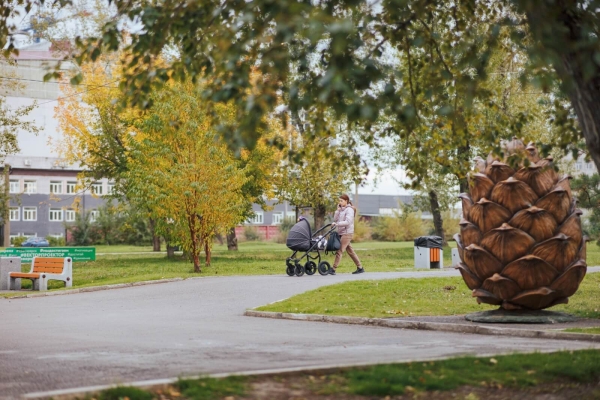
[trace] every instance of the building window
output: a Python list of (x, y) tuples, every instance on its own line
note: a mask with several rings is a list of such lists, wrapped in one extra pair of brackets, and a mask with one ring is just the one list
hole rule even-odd
[(579, 171), (582, 169), (582, 164), (581, 162), (577, 162), (576, 165), (576, 170)]
[(37, 207), (23, 207), (23, 221), (37, 221)]
[(294, 212), (287, 212), (286, 214), (286, 218), (288, 219), (292, 219), (290, 220), (295, 221), (296, 217), (296, 213)]
[(75, 194), (76, 192), (76, 188), (77, 182), (74, 182), (70, 181), (66, 183), (66, 193), (69, 194)]
[(10, 184), (9, 189), (10, 193), (19, 193), (20, 191), (20, 182), (17, 180), (10, 180)]
[(25, 193), (31, 194), (32, 193), (37, 193), (37, 182), (35, 181), (24, 181), (24, 189)]
[(592, 170), (593, 169), (593, 165), (590, 161), (588, 164), (587, 162), (587, 168), (588, 170)]
[(248, 223), (253, 224), (263, 224), (264, 218), (263, 212), (255, 212), (253, 217), (249, 218)]
[(103, 186), (101, 182), (97, 182), (92, 184), (91, 189), (92, 194), (98, 195), (102, 195), (103, 193)]
[(52, 234), (47, 235), (56, 239), (60, 239), (64, 237), (63, 233), (56, 233)]
[(50, 184), (50, 193), (55, 194), (62, 194), (62, 182), (58, 181), (51, 181)]
[(107, 195), (112, 195), (113, 193), (115, 184), (113, 182), (109, 182), (107, 185)]
[(89, 214), (90, 216), (89, 221), (91, 222), (95, 222), (97, 219), (99, 215), (99, 214), (98, 210), (91, 210)]
[(401, 209), (397, 208), (379, 208), (379, 215), (383, 216), (387, 216), (400, 215), (401, 213)]
[(74, 222), (76, 219), (76, 214), (75, 210), (69, 209), (67, 210), (65, 210), (65, 221), (68, 222)]
[(19, 221), (20, 219), (20, 208), (18, 207), (11, 207), (10, 210), (10, 221)]
[(49, 214), (49, 220), (52, 221), (62, 221), (63, 219), (63, 210), (61, 209), (50, 209)]
[(273, 212), (272, 223), (274, 225), (278, 225), (282, 223), (284, 218), (284, 213), (282, 212), (275, 212), (274, 214)]

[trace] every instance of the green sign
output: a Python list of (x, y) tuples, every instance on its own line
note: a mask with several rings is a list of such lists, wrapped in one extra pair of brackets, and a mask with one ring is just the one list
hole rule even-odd
[(0, 256), (9, 257), (20, 257), (23, 263), (31, 262), (34, 257), (71, 257), (75, 263), (75, 261), (95, 261), (96, 258), (95, 247), (45, 247), (41, 248), (25, 247), (19, 248), (8, 248), (4, 251), (0, 252)]

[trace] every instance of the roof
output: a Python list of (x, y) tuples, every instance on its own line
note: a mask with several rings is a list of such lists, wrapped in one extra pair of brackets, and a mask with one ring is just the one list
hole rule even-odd
[(26, 156), (12, 155), (5, 158), (4, 163), (9, 165), (14, 169), (25, 169), (48, 170), (60, 170), (81, 171), (82, 167), (76, 163), (68, 163), (62, 159), (57, 157), (34, 157)]
[(401, 204), (413, 204), (413, 196), (407, 195), (400, 195), (396, 196), (371, 194), (359, 194), (356, 200), (356, 195), (353, 196), (353, 202), (359, 211), (360, 215), (367, 216), (380, 216), (380, 209), (398, 209)]

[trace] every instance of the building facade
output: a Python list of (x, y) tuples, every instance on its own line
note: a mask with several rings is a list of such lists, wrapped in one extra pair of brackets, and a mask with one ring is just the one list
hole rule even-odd
[(10, 202), (9, 229), (11, 238), (20, 236), (29, 237), (35, 236), (42, 237), (51, 236), (59, 238), (66, 237), (66, 229), (68, 225), (74, 223), (76, 218), (76, 213), (83, 215), (89, 214), (92, 221), (97, 217), (99, 207), (106, 203), (105, 195), (111, 194), (113, 186), (111, 182), (106, 179), (101, 179), (86, 188), (79, 187), (77, 180), (77, 176), (82, 170), (76, 166), (68, 165), (57, 158), (40, 157), (8, 156), (4, 163), (9, 166), (9, 184)]

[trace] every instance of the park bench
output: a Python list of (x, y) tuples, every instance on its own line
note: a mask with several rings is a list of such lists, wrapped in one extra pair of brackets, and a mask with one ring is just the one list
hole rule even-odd
[(37, 290), (44, 291), (48, 290), (48, 280), (59, 280), (65, 282), (65, 287), (72, 287), (72, 258), (68, 257), (64, 258), (34, 257), (32, 261), (30, 273), (12, 272), (9, 273), (10, 283), (10, 290), (15, 290), (16, 279), (30, 279), (33, 284), (33, 290)]

